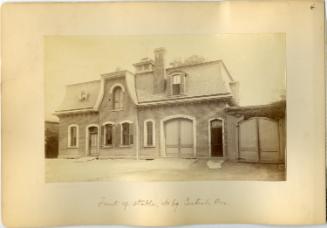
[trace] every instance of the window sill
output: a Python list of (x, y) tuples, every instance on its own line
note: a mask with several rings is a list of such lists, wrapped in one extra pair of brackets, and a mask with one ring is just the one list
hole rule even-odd
[(172, 94), (168, 96), (172, 98), (177, 97), (184, 97), (187, 95), (185, 94), (175, 94), (177, 95)]
[(113, 146), (111, 145), (103, 145), (102, 148), (113, 148)]
[(153, 145), (144, 145), (144, 148), (155, 148), (157, 146)]
[(78, 149), (80, 147), (76, 146), (68, 146), (67, 149)]
[(115, 112), (123, 111), (125, 109), (113, 109), (110, 111)]
[(130, 145), (121, 145), (118, 147), (123, 148), (130, 148), (134, 145), (132, 144)]

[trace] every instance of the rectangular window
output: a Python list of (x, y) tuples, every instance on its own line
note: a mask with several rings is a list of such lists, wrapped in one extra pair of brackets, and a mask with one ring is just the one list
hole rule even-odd
[(173, 91), (173, 95), (179, 95), (181, 90), (180, 88), (180, 84), (173, 84), (173, 89), (172, 87)]
[(76, 147), (77, 145), (77, 128), (75, 127), (71, 127), (70, 130), (70, 146), (72, 147)]
[(173, 75), (172, 86), (172, 93), (173, 95), (177, 95), (181, 94), (181, 76), (179, 75), (175, 75), (174, 77)]
[(149, 123), (148, 121), (146, 125), (147, 137), (147, 146), (153, 146), (153, 123), (149, 121)]
[(104, 144), (107, 146), (112, 146), (113, 141), (112, 136), (112, 126), (111, 124), (107, 124), (106, 126), (105, 124), (105, 135)]
[(175, 75), (177, 76), (173, 76), (173, 84), (181, 84), (181, 79), (180, 75)]
[(132, 127), (133, 125), (129, 123), (123, 123), (122, 126), (122, 145), (129, 145), (133, 144), (133, 131)]

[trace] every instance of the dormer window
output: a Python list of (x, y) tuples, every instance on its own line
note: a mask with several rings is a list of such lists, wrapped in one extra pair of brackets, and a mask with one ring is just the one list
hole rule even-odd
[(172, 85), (172, 93), (173, 95), (177, 95), (181, 94), (181, 76), (179, 75), (175, 75), (173, 76)]
[(185, 77), (187, 75), (183, 72), (175, 72), (170, 75), (170, 92), (169, 94), (174, 96), (177, 95), (181, 95), (185, 94)]

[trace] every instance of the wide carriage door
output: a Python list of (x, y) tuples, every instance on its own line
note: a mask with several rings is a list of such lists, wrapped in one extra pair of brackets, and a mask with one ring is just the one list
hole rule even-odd
[(166, 156), (169, 157), (189, 157), (193, 156), (194, 150), (193, 124), (192, 120), (181, 118), (177, 118), (179, 119), (174, 119), (166, 121), (165, 124), (165, 138)]
[(239, 128), (239, 160), (248, 161), (258, 161), (259, 159), (258, 135), (257, 123), (256, 119), (250, 119), (240, 123)]
[(278, 121), (262, 117), (247, 120), (240, 123), (239, 128), (239, 159), (246, 161), (274, 162), (280, 161), (280, 149), (279, 130)]
[(259, 132), (260, 154), (260, 160), (264, 162), (276, 162), (280, 160), (280, 152), (279, 145), (280, 147), (279, 136), (279, 129), (278, 122), (274, 120), (264, 118), (260, 118), (259, 120), (258, 118)]
[(175, 119), (174, 120), (170, 120), (165, 123), (165, 133), (166, 153), (167, 157), (178, 157), (179, 153), (179, 121)]
[(98, 128), (96, 127), (90, 127), (89, 130), (89, 138), (88, 136), (89, 142), (88, 141), (89, 150), (89, 154), (92, 156), (98, 155)]
[(180, 141), (180, 146), (179, 144), (180, 150), (180, 156), (183, 157), (192, 157), (194, 153), (194, 148), (193, 129), (193, 123), (191, 120), (187, 119), (180, 119), (180, 135), (179, 133)]

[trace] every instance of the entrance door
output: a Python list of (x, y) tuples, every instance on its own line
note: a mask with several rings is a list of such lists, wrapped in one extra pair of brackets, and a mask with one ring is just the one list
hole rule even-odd
[(211, 141), (211, 156), (214, 157), (223, 157), (223, 127), (222, 120), (215, 119), (210, 122)]
[(89, 140), (88, 144), (89, 148), (89, 155), (94, 156), (98, 155), (98, 128), (96, 127), (90, 127), (89, 130)]
[(165, 131), (166, 155), (169, 157), (192, 157), (193, 155), (194, 150), (193, 127), (193, 121), (188, 119), (180, 118), (176, 119), (174, 119), (170, 120), (165, 123)]

